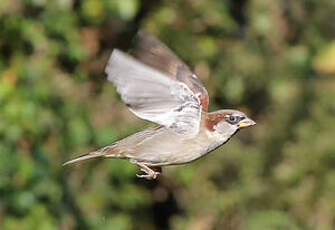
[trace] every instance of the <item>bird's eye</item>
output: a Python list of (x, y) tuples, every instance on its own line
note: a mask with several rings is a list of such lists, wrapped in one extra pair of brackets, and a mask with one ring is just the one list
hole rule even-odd
[(235, 124), (240, 121), (240, 117), (238, 116), (237, 116), (230, 115), (226, 117), (226, 121), (230, 123), (231, 124)]

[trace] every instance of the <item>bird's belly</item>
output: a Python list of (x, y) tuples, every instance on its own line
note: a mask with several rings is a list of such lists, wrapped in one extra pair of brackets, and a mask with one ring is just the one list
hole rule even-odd
[(146, 152), (141, 154), (133, 159), (137, 162), (141, 162), (151, 166), (158, 166), (169, 165), (184, 164), (195, 160), (199, 158), (204, 155), (201, 152), (197, 151), (191, 151), (193, 152), (185, 151), (166, 151), (162, 152), (157, 152), (156, 153), (150, 152), (151, 153)]
[(150, 141), (150, 143), (141, 145), (137, 147), (136, 151), (136, 155), (132, 156), (132, 161), (144, 163), (151, 166), (160, 166), (167, 165), (184, 164), (193, 161), (203, 156), (209, 152), (209, 143), (205, 142), (201, 140), (196, 141), (190, 140), (181, 140), (177, 138), (173, 138), (172, 139), (170, 135), (169, 142), (159, 141)]

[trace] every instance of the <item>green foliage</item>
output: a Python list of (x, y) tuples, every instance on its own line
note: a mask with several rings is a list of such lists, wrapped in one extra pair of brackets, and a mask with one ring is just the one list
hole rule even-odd
[[(232, 1), (197, 0), (183, 1), (93, 0), (81, 1), (13, 0), (0, 3), (0, 229), (195, 229), (231, 229), (244, 230), (315, 229), (330, 230), (335, 228), (335, 80), (335, 23), (335, 4), (329, 0), (313, 1)], [(189, 165), (164, 168), (163, 176), (157, 181), (149, 182), (135, 178), (138, 168), (123, 160), (97, 160), (70, 167), (61, 167), (62, 163), (74, 156), (108, 144), (145, 127), (146, 123), (134, 117), (121, 102), (112, 85), (105, 81), (103, 70), (113, 47), (130, 47), (131, 39), (139, 25), (163, 41), (194, 69), (206, 86), (211, 98), (210, 109), (233, 108), (242, 110), (257, 121), (257, 125), (236, 135), (229, 143), (202, 159)]]

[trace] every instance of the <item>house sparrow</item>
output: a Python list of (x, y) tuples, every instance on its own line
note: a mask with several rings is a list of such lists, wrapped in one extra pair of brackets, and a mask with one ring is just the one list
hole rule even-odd
[(138, 178), (155, 179), (161, 174), (161, 166), (183, 164), (191, 162), (203, 156), (224, 144), (240, 129), (257, 124), (242, 112), (234, 110), (221, 110), (213, 112), (208, 112), (209, 97), (207, 92), (195, 74), (191, 72), (189, 68), (162, 43), (141, 30), (135, 38), (135, 49), (131, 56), (117, 49), (113, 50), (105, 70), (109, 80), (116, 86), (118, 92), (130, 111), (140, 118), (159, 124), (155, 127), (151, 127), (120, 140), (112, 144), (64, 163), (65, 165), (84, 160), (99, 157), (128, 159), (132, 163), (138, 165), (145, 174), (137, 175)]

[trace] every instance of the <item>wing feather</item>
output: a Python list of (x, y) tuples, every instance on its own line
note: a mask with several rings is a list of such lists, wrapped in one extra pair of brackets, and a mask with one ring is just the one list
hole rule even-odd
[(153, 68), (158, 70), (163, 73), (168, 77), (174, 80), (185, 83), (193, 93), (199, 96), (203, 112), (208, 110), (209, 97), (207, 91), (200, 81), (196, 76), (170, 49), (157, 39), (153, 37), (145, 32), (140, 30), (137, 34), (134, 40), (134, 48), (132, 53), (138, 60), (147, 65)]
[(114, 83), (122, 99), (133, 113), (139, 117), (174, 129), (177, 133), (193, 135), (199, 132), (201, 113), (200, 99), (189, 88), (185, 83), (174, 80), (159, 71), (152, 68), (138, 61), (129, 55), (119, 50), (115, 49), (112, 54), (109, 60), (105, 70), (108, 76), (108, 80)]

